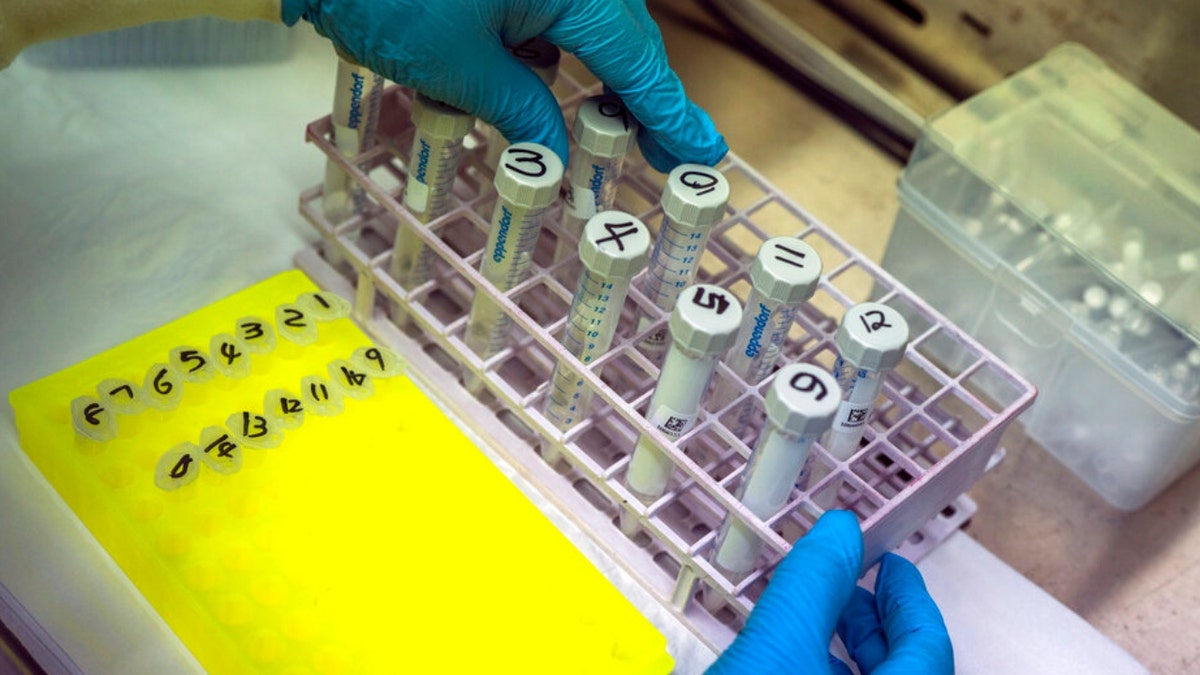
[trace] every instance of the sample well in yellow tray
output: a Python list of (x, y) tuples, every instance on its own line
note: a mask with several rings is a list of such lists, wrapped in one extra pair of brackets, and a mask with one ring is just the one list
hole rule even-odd
[(586, 672), (665, 673), (673, 666), (664, 639), (403, 373), (403, 364), (393, 352), (373, 344), (348, 317), (346, 301), (316, 288), (302, 273), (289, 271), (10, 394), (24, 451), (204, 667), (211, 673)]

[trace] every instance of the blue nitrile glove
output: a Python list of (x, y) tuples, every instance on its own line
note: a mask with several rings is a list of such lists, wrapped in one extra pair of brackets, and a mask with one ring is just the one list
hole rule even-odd
[(828, 649), (835, 629), (862, 673), (877, 675), (915, 674), (933, 675), (954, 673), (951, 642), (940, 613), (928, 593), (919, 572), (911, 563), (893, 554), (883, 555), (873, 595), (855, 585), (863, 555), (861, 533), (855, 515), (845, 511), (831, 511), (824, 515), (781, 562), (738, 637), (710, 668), (709, 674), (850, 673), (849, 667), (829, 654)]
[(304, 17), (343, 54), (386, 77), (468, 112), (494, 125), (510, 142), (535, 141), (552, 148), (567, 162), (567, 131), (554, 96), (538, 77), (504, 49), (539, 35), (576, 56), (623, 101), (640, 123), (638, 144), (650, 165), (664, 172), (685, 161), (714, 165), (729, 149), (706, 113), (687, 100), (677, 75), (669, 68), (660, 33), (647, 11), (643, 0), (282, 0), (282, 18), (289, 26)]

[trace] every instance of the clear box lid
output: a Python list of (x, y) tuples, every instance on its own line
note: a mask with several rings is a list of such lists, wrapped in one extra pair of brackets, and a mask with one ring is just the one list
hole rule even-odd
[(1096, 55), (1077, 45), (1063, 45), (1015, 76), (935, 118), (927, 129), (919, 152), (946, 152), (992, 188), (991, 203), (1012, 208), (1093, 262), (1099, 269), (1194, 335), (1200, 335), (1200, 134), (1107, 67)]
[[(1166, 385), (1181, 380), (1176, 394), (1194, 402), (1200, 393), (1200, 315), (1200, 134), (1110, 69), (1100, 58), (1079, 45), (1060, 45), (1040, 61), (930, 121), (909, 162), (900, 186), (920, 196), (929, 210), (954, 229), (953, 236), (987, 260), (1001, 261), (1056, 302), (1083, 330), (1076, 332), (1103, 342), (1139, 362), (1140, 374)], [(1168, 374), (1172, 369), (1184, 373), (1179, 361), (1196, 362), (1185, 381)]]

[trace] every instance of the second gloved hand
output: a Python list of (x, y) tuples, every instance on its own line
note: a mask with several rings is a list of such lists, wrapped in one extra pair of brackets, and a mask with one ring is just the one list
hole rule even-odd
[(554, 97), (535, 75), (507, 52), (503, 45), (516, 45), (539, 35), (578, 57), (601, 81), (619, 95), (640, 124), (639, 144), (648, 163), (664, 173), (683, 161), (714, 165), (728, 149), (707, 115), (686, 98), (680, 81), (669, 67), (659, 31), (640, 0), (282, 0), (283, 20), (290, 25), (303, 18), (309, 21), (344, 54), (384, 76), (468, 112), (494, 125), (511, 142), (532, 141), (547, 145), (567, 161), (567, 131)]
[(947, 675), (953, 672), (953, 656), (950, 640), (940, 613), (930, 597), (915, 566), (897, 555), (887, 554), (882, 558), (873, 594), (856, 586), (863, 555), (861, 533), (855, 515), (844, 511), (827, 512), (780, 563), (738, 637), (709, 670), (712, 675), (795, 673), (851, 673), (850, 669), (827, 652), (835, 629), (862, 673), (878, 675), (914, 674)]

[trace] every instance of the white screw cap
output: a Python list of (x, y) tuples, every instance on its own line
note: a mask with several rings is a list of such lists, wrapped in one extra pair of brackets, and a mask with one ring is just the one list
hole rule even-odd
[(494, 183), (501, 198), (516, 206), (531, 209), (544, 208), (550, 205), (558, 195), (564, 172), (563, 164), (556, 153), (539, 143), (523, 142), (510, 145), (500, 156)]
[(840, 386), (832, 374), (819, 367), (806, 363), (785, 365), (775, 374), (765, 400), (765, 407), (769, 420), (775, 425), (790, 433), (806, 436), (817, 436), (831, 427), (840, 404), (842, 393)]
[(879, 303), (865, 302), (847, 309), (833, 341), (841, 356), (847, 361), (860, 368), (871, 370), (885, 370), (893, 368), (902, 361), (909, 337), (909, 328), (906, 321), (895, 309)]
[(447, 104), (435, 100), (419, 92), (414, 99), (411, 112), (411, 121), (419, 132), (438, 138), (457, 140), (463, 138), (475, 125), (475, 116)]
[(595, 155), (606, 157), (619, 157), (627, 153), (636, 137), (637, 123), (617, 95), (606, 94), (587, 98), (580, 106), (573, 125), (572, 132), (580, 148)]
[(751, 267), (750, 276), (752, 286), (772, 301), (790, 305), (807, 300), (815, 293), (822, 270), (822, 262), (816, 250), (808, 244), (794, 237), (774, 237), (763, 242)]
[(619, 211), (604, 211), (590, 218), (585, 226), (579, 249), (580, 260), (591, 272), (605, 278), (624, 279), (630, 278), (646, 265), (651, 239), (649, 231), (644, 223), (632, 215)]
[(708, 355), (721, 353), (731, 344), (742, 320), (742, 306), (733, 294), (717, 285), (697, 284), (685, 288), (680, 295), (668, 323), (674, 345), (684, 350)]
[(670, 172), (661, 200), (662, 207), (667, 216), (677, 223), (694, 227), (710, 227), (723, 218), (725, 207), (729, 199), (730, 189), (727, 179), (716, 169), (700, 164), (682, 164)]

